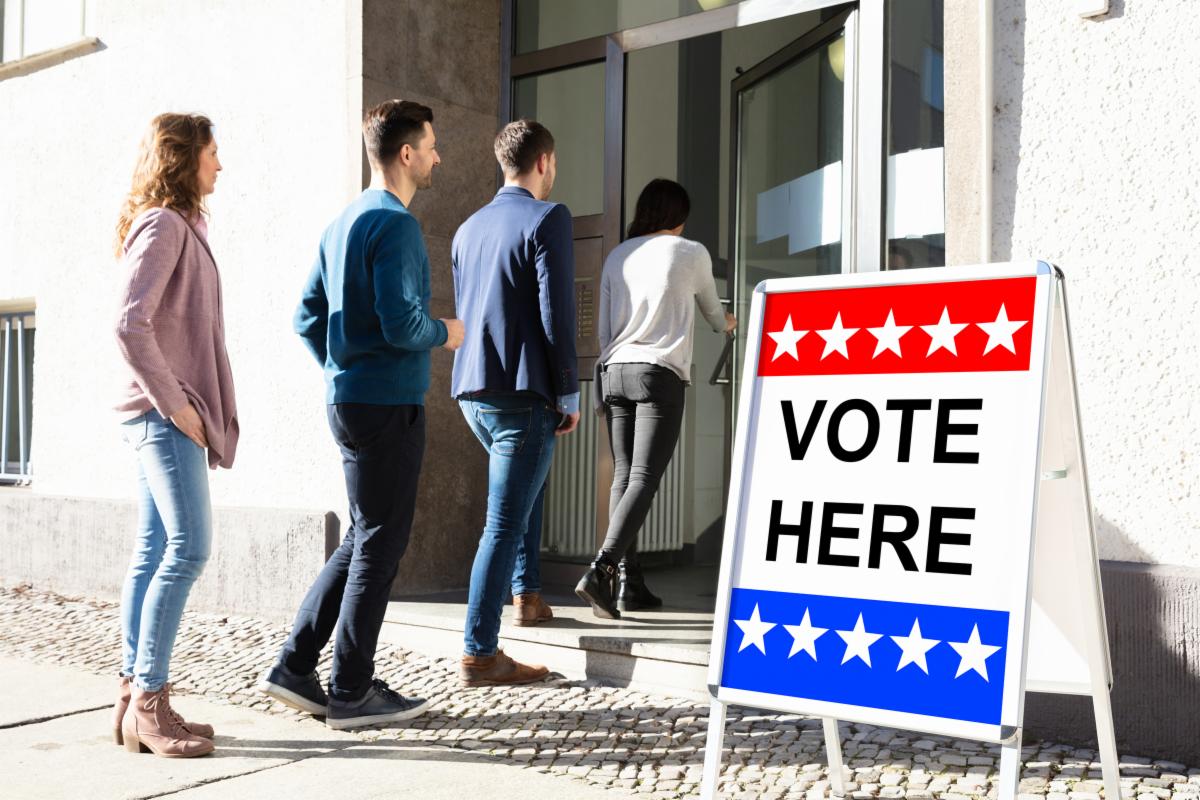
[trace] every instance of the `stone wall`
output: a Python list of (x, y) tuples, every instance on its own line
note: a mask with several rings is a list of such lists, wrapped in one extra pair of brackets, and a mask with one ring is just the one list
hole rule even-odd
[[(435, 317), (454, 317), (454, 300), (450, 258), (450, 241), (461, 222), (491, 199), (497, 187), (497, 171), (491, 143), (498, 128), (500, 32), (500, 3), (496, 0), (453, 0), (432, 5), (416, 0), (362, 0), (362, 108), (390, 98), (412, 99), (432, 107), (441, 165), (435, 169), (432, 189), (417, 192), (411, 208), (421, 224), (432, 265), (432, 311)], [(397, 596), (466, 586), (486, 511), (487, 489), (487, 458), (450, 396), (451, 354), (440, 349), (433, 353), (431, 387), (426, 399), (427, 439), (412, 539), (392, 592)]]
[[(9, 586), (23, 583), (65, 595), (118, 600), (133, 545), (137, 518), (135, 504), (126, 501), (36, 495), (20, 490), (0, 490), (0, 579)], [(313, 577), (336, 542), (337, 523), (331, 514), (318, 511), (219, 507), (214, 508), (212, 553), (188, 600), (189, 610), (252, 616), (276, 622), (290, 622)]]

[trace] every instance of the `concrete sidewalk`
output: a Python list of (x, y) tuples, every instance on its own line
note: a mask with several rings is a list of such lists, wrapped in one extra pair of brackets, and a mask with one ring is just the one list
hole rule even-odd
[(316, 720), (288, 718), (189, 697), (177, 698), (174, 704), (186, 718), (205, 721), (216, 727), (216, 753), (199, 759), (167, 759), (129, 753), (111, 741), (110, 704), (116, 680), (62, 668), (0, 657), (0, 685), (6, 687), (0, 715), (0, 797), (16, 800), (107, 800), (161, 797), (234, 800), (241, 798), (393, 798), (401, 795), (425, 798), (462, 798), (480, 794), (536, 800), (613, 800), (614, 792), (562, 776), (539, 773), (512, 763), (459, 749), (397, 740), (365, 741), (355, 734), (334, 732)]
[[(429, 698), (432, 709), (402, 727), (337, 734), (255, 691), (255, 683), (287, 635), (287, 627), (253, 619), (186, 612), (170, 667), (178, 706), (187, 716), (217, 725), (219, 754), (194, 762), (176, 762), (129, 754), (109, 742), (108, 707), (119, 662), (120, 620), (115, 603), (0, 585), (0, 660), (0, 681), (8, 690), (0, 703), (0, 769), (23, 783), (0, 782), (0, 797), (155, 797), (167, 794), (278, 798), (395, 796), (415, 790), (418, 798), (452, 796), (459, 800), (496, 789), (526, 797), (693, 800), (699, 796), (709, 705), (693, 699), (563, 676), (522, 687), (463, 688), (457, 680), (457, 659), (424, 655), (384, 642), (376, 654), (376, 675), (407, 694)], [(849, 800), (985, 800), (996, 797), (999, 746), (848, 722), (839, 723)], [(820, 719), (733, 706), (729, 708), (719, 786), (729, 800), (829, 800), (831, 784)], [(1100, 767), (1091, 744), (1055, 742), (1026, 739), (1019, 800), (1101, 800)], [(1121, 754), (1121, 800), (1200, 800), (1200, 769), (1165, 759)], [(317, 671), (328, 675), (328, 650)]]

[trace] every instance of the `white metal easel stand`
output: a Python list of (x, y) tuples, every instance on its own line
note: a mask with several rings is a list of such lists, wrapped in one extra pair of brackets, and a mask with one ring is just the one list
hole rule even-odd
[[(710, 704), (710, 715), (701, 788), (701, 797), (705, 800), (714, 800), (719, 797), (718, 786), (721, 770), (724, 733), (727, 713), (727, 704), (713, 697)], [(830, 718), (822, 718), (823, 729), (826, 746), (831, 793), (835, 797), (845, 797), (845, 779), (838, 724), (837, 720)]]

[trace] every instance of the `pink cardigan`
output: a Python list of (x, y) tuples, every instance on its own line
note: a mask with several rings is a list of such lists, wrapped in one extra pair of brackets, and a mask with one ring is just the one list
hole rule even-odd
[(232, 466), (239, 434), (232, 375), (225, 346), (220, 276), (205, 237), (175, 210), (154, 207), (141, 213), (134, 221), (124, 243), (124, 281), (115, 333), (126, 367), (124, 395), (115, 407), (123, 420), (133, 419), (154, 407), (165, 419), (178, 412), (190, 401), (202, 419), (209, 445), (208, 460), (210, 468)]

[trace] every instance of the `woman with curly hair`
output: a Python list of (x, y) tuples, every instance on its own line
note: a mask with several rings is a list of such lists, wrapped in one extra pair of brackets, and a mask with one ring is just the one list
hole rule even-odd
[(116, 255), (122, 265), (122, 289), (115, 335), (125, 364), (125, 391), (116, 408), (122, 420), (123, 437), (136, 452), (138, 464), (138, 527), (135, 547), (122, 592), (122, 667), (114, 719), (114, 739), (132, 752), (149, 752), (168, 757), (195, 757), (214, 751), (212, 726), (186, 721), (171, 707), (167, 669), (188, 593), (210, 555), (211, 514), (207, 470), (232, 466), (238, 435), (233, 383), (225, 346), (220, 277), (207, 240), (205, 197), (213, 192), (220, 167), (210, 119), (200, 115), (167, 113), (154, 118), (141, 146), (130, 189), (116, 226)]

